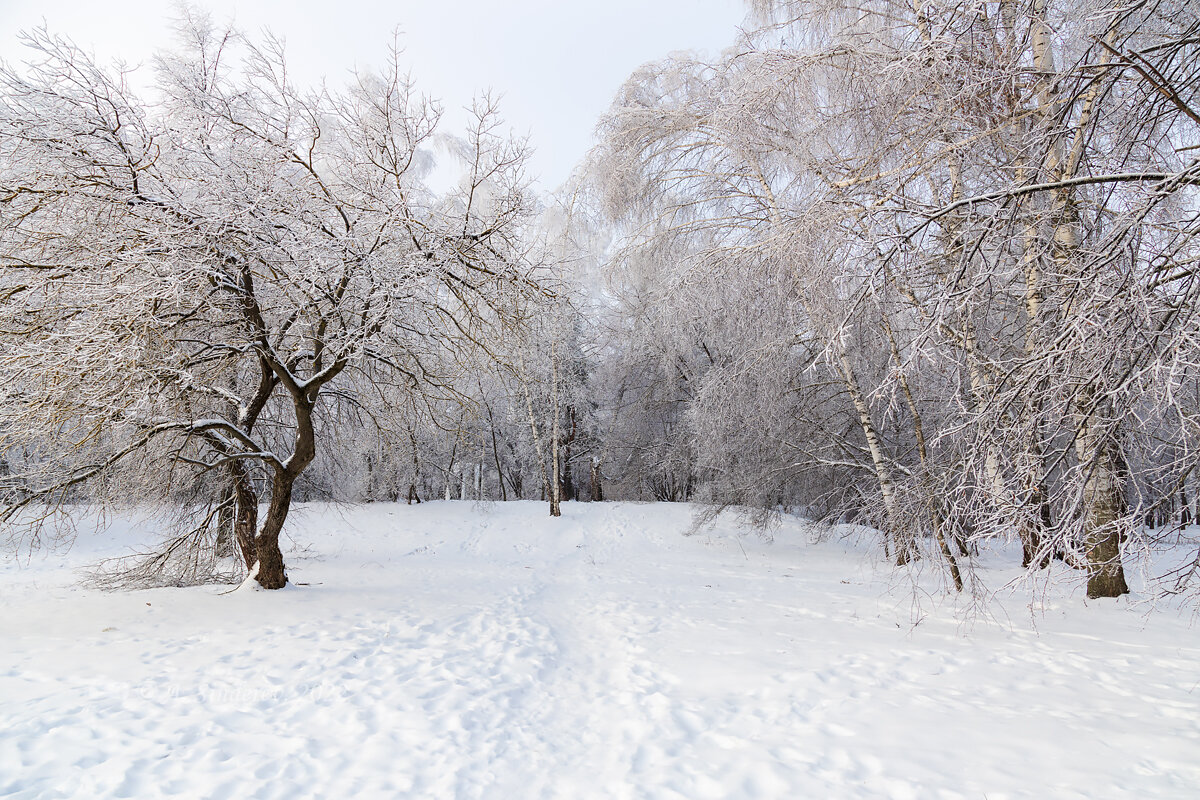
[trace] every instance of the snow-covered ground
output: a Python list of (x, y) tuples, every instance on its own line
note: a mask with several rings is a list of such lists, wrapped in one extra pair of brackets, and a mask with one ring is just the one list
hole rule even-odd
[(551, 521), (541, 503), (436, 503), (417, 506), (305, 507), (293, 518), (287, 552), (292, 587), (276, 593), (213, 587), (104, 594), (78, 586), (78, 568), (146, 534), (146, 524), (123, 522), (107, 534), (82, 534), (72, 550), (5, 560), (0, 577), (0, 797), (391, 798), (1049, 798), (1200, 798), (1200, 628), (1185, 611), (1148, 615), (1135, 601), (1084, 602), (1080, 591), (1052, 585), (1031, 611), (1027, 589), (999, 605), (1009, 619), (963, 622), (963, 614), (881, 569), (869, 553), (842, 539), (813, 544), (815, 529), (787, 518), (768, 541), (730, 517), (690, 537), (692, 508), (663, 504), (564, 504), (564, 518)]

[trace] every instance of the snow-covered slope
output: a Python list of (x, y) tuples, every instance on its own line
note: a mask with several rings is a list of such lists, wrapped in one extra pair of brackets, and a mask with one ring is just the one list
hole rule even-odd
[(75, 568), (146, 534), (145, 524), (125, 522), (108, 534), (83, 534), (73, 551), (6, 561), (0, 592), (0, 797), (688, 798), (963, 797), (1193, 798), (1200, 796), (1200, 632), (1176, 612), (1147, 617), (1124, 601), (1089, 604), (1051, 592), (1034, 614), (1017, 598), (1006, 605), (1012, 623), (962, 623), (962, 616), (927, 599), (914, 615), (915, 591), (877, 574), (869, 556), (841, 541), (811, 544), (814, 532), (791, 518), (775, 529), (770, 544), (731, 517), (689, 537), (692, 509), (680, 505), (564, 504), (564, 518), (552, 521), (541, 504), (428, 503), (418, 506), (304, 507), (290, 523), (289, 574), (299, 586), (276, 592), (198, 588), (103, 594), (78, 587)]

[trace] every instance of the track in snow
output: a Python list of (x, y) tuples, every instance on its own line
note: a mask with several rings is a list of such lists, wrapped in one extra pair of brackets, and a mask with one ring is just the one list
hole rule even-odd
[(296, 520), (294, 536), (308, 555), (291, 561), (290, 577), (312, 585), (275, 592), (165, 589), (106, 595), (78, 588), (70, 568), (145, 532), (124, 528), (111, 539), (85, 538), (75, 551), (4, 566), (0, 626), (0, 797), (410, 797), (414, 798), (1179, 797), (1200, 797), (1200, 634), (1183, 619), (1165, 614), (1147, 619), (1123, 602), (1085, 605), (1076, 597), (1051, 596), (1035, 630), (984, 623), (966, 629), (948, 609), (935, 609), (914, 627), (903, 591), (873, 573), (869, 555), (840, 543), (810, 544), (811, 529), (787, 519), (769, 544), (731, 519), (690, 537), (690, 508), (670, 505), (566, 504), (564, 519), (549, 520), (541, 504), (430, 503), (419, 506), (308, 507)]

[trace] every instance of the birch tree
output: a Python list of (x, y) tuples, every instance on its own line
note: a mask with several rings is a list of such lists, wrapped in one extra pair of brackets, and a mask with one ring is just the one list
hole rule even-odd
[[(1134, 490), (1149, 485), (1130, 473), (1130, 453), (1142, 451), (1148, 417), (1182, 422), (1170, 437), (1186, 453), (1195, 437), (1178, 402), (1194, 352), (1196, 194), (1197, 52), (1195, 3), (1111, 4), (1086, 0), (961, 4), (886, 0), (852, 6), (833, 1), (753, 3), (758, 19), (738, 46), (713, 63), (675, 56), (632, 75), (605, 122), (595, 164), (614, 216), (627, 226), (626, 248), (663, 264), (663, 293), (682, 330), (720, 283), (746, 283), (781, 298), (792, 330), (761, 335), (756, 346), (775, 357), (740, 360), (740, 379), (748, 385), (767, 362), (790, 371), (794, 391), (835, 380), (859, 430), (854, 443), (828, 436), (810, 463), (830, 475), (846, 461), (873, 475), (877, 518), (902, 560), (928, 530), (957, 586), (962, 584), (950, 544), (969, 534), (977, 542), (1019, 542), (1025, 566), (1039, 570), (1054, 554), (1086, 569), (1088, 595), (1112, 597), (1127, 592), (1120, 549), (1142, 543)], [(763, 447), (761, 472), (804, 470), (804, 462), (782, 460)], [(808, 347), (820, 356), (815, 363), (797, 357)], [(1190, 463), (1176, 463), (1173, 474), (1190, 474)], [(830, 404), (817, 417), (838, 418)]]

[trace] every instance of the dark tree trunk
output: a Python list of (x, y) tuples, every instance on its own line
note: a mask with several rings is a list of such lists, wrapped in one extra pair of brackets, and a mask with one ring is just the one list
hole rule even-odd
[(576, 491), (573, 478), (571, 464), (571, 450), (569, 442), (564, 445), (564, 449), (562, 471), (562, 500), (576, 500)]
[(600, 462), (597, 460), (593, 460), (591, 465), (590, 484), (590, 496), (592, 501), (598, 502), (603, 501), (603, 494), (602, 479), (600, 467)]
[[(267, 515), (254, 541), (258, 570), (257, 581), (265, 589), (279, 589), (285, 587), (288, 581), (279, 544), (279, 538), (290, 509), (295, 482), (315, 459), (316, 448), (313, 413), (319, 394), (319, 387), (300, 385), (289, 378), (285, 383), (291, 395), (296, 422), (296, 434), (291, 455), (282, 463), (276, 464), (271, 487), (271, 497)], [(345, 364), (340, 364), (337, 369), (326, 372), (325, 381), (331, 380)], [(317, 358), (316, 369), (321, 366)]]
[(366, 459), (366, 482), (365, 501), (371, 504), (375, 499), (375, 469), (374, 458), (372, 454), (368, 453)]
[(234, 524), (234, 534), (247, 569), (252, 570), (257, 557), (255, 540), (258, 522), (258, 498), (245, 466), (240, 462), (233, 462), (234, 481), (233, 486), (235, 503)]
[(1124, 499), (1121, 484), (1121, 459), (1111, 442), (1103, 442), (1095, 449), (1096, 459), (1086, 480), (1085, 493), (1085, 549), (1088, 571), (1087, 592), (1088, 598), (1118, 597), (1129, 592), (1122, 565), (1120, 546), (1123, 536)]
[(562, 480), (562, 500), (577, 500), (577, 489), (574, 482), (572, 471), (572, 461), (571, 446), (577, 436), (577, 418), (575, 406), (567, 406), (567, 416), (569, 420), (569, 429), (563, 443)]
[(502, 466), (498, 443), (496, 428), (494, 422), (490, 405), (486, 406), (488, 414), (493, 456), (498, 478), (498, 483), (501, 497), (501, 501), (507, 501), (507, 491), (505, 485), (505, 477)]
[(550, 516), (555, 517), (561, 517), (561, 502), (563, 494), (562, 479), (562, 474), (560, 464), (560, 452), (557, 442), (555, 442), (552, 457), (552, 467), (551, 471), (552, 475), (549, 500), (550, 508)]
[(563, 438), (561, 434), (560, 417), (559, 366), (555, 349), (552, 343), (553, 386), (552, 393), (553, 397), (552, 406), (553, 416), (550, 440), (551, 446), (551, 456), (550, 517), (561, 517), (560, 504), (562, 497), (561, 447)]
[(1037, 563), (1037, 568), (1042, 569), (1049, 567), (1051, 560), (1050, 553), (1045, 546), (1047, 532), (1051, 527), (1051, 512), (1046, 485), (1043, 448), (1040, 443), (1040, 424), (1038, 429), (1026, 444), (1027, 449), (1023, 456), (1024, 469), (1020, 470), (1023, 494), (1017, 510), (1019, 514), (1018, 527), (1022, 548), (1022, 566), (1027, 569)]
[(279, 544), (279, 538), (290, 509), (294, 478), (286, 474), (279, 474), (273, 482), (271, 502), (264, 523), (255, 540), (255, 549), (258, 566), (257, 582), (266, 589), (281, 589), (288, 583), (283, 559)]
[(1044, 549), (1044, 534), (1051, 526), (1051, 511), (1044, 482), (1027, 487), (1026, 501), (1022, 509), (1023, 512), (1035, 511), (1037, 516), (1031, 519), (1025, 517), (1020, 523), (1020, 536), (1022, 544), (1022, 566), (1029, 569), (1036, 560), (1038, 569), (1044, 569), (1050, 566), (1051, 558), (1050, 552)]
[(947, 541), (945, 534), (946, 521), (942, 513), (940, 505), (935, 501), (932, 517), (936, 541), (950, 571), (956, 591), (962, 592), (964, 587), (960, 568)]
[(215, 546), (216, 555), (220, 557), (229, 557), (235, 554), (234, 535), (234, 515), (236, 499), (233, 487), (228, 485), (222, 493), (219, 502), (219, 509), (216, 517), (217, 535)]
[(272, 538), (260, 538), (258, 542), (258, 568), (257, 581), (264, 589), (277, 589), (284, 588), (288, 581), (280, 548), (278, 542), (278, 537)]
[(969, 528), (967, 523), (961, 521), (951, 526), (952, 538), (958, 551), (959, 557), (969, 557), (970, 553), (970, 539), (973, 534), (973, 530)]
[(497, 472), (498, 483), (502, 501), (508, 501), (507, 490), (505, 486), (505, 476), (503, 471), (497, 442), (495, 429), (492, 428), (493, 457)]
[(411, 505), (415, 501), (418, 505), (421, 501), (418, 494), (417, 485), (421, 483), (421, 466), (418, 445), (413, 428), (407, 429), (412, 451), (413, 475), (413, 480), (410, 486), (408, 494), (408, 504)]

